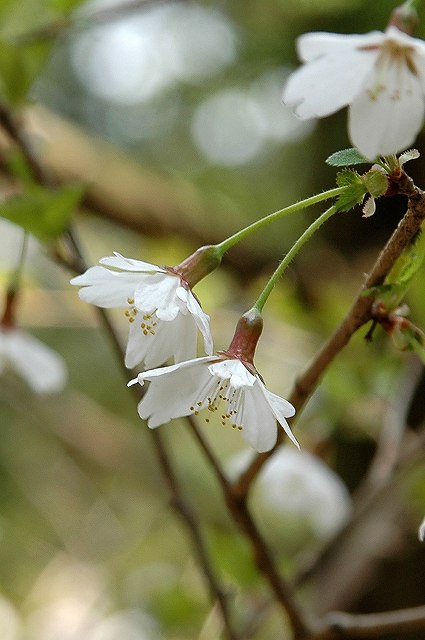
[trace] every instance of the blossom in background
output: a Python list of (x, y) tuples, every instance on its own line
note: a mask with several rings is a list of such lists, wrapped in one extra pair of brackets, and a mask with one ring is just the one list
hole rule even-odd
[(351, 500), (346, 487), (338, 475), (323, 463), (320, 459), (305, 451), (296, 451), (284, 446), (266, 462), (257, 480), (257, 490), (261, 495), (263, 503), (276, 512), (285, 515), (291, 515), (308, 523), (318, 538), (327, 539), (336, 533), (345, 524), (349, 517), (352, 509)]
[(140, 373), (129, 385), (137, 383), (143, 385), (145, 381), (150, 381), (149, 387), (138, 407), (139, 415), (148, 421), (148, 427), (153, 428), (166, 423), (175, 418), (191, 415), (197, 415), (203, 408), (213, 413), (219, 412), (222, 425), (228, 424), (241, 431), (244, 438), (253, 448), (260, 452), (268, 451), (275, 445), (277, 437), (277, 420), (291, 440), (299, 446), (286, 420), (295, 414), (295, 409), (289, 402), (267, 390), (253, 363), (254, 350), (261, 331), (262, 324), (261, 317), (248, 311), (240, 320), (231, 344), (228, 350), (215, 355), (198, 358), (177, 364)]
[(45, 344), (26, 332), (16, 328), (0, 325), (0, 374), (8, 366), (14, 370), (24, 379), (33, 392), (40, 394), (59, 392), (67, 383), (67, 369), (63, 358)]
[(294, 107), (297, 115), (302, 119), (327, 116), (349, 105), (349, 137), (364, 157), (372, 160), (379, 156), (394, 154), (410, 146), (421, 128), (424, 119), (425, 101), (425, 42), (402, 32), (394, 26), (389, 26), (385, 33), (377, 31), (362, 35), (342, 35), (330, 33), (307, 33), (298, 39), (298, 53), (304, 65), (291, 75), (284, 89), (283, 100), (286, 105)]
[(131, 368), (141, 363), (146, 367), (155, 367), (164, 364), (171, 356), (177, 362), (192, 358), (196, 355), (197, 330), (203, 335), (205, 352), (211, 355), (213, 348), (209, 324), (209, 316), (205, 314), (190, 288), (217, 265), (207, 247), (199, 250), (178, 266), (169, 268), (156, 266), (139, 260), (127, 258), (117, 253), (113, 256), (102, 258), (99, 266), (91, 267), (83, 274), (72, 279), (71, 284), (82, 286), (78, 294), (82, 300), (104, 308), (124, 308), (130, 327), (125, 359), (126, 366)]
[(425, 518), (424, 518), (419, 528), (418, 533), (418, 537), (421, 542), (424, 542), (425, 540)]

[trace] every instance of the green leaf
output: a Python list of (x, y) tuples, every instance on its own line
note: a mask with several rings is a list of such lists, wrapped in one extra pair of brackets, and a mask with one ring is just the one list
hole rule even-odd
[(18, 106), (27, 99), (28, 93), (41, 70), (46, 58), (55, 42), (55, 37), (66, 23), (68, 13), (76, 6), (82, 3), (82, 0), (1, 0), (0, 5), (0, 99), (13, 106)]
[(0, 40), (0, 97), (10, 105), (19, 105), (26, 99), (29, 91), (35, 79), (39, 73), (50, 48), (50, 44), (45, 42), (35, 42), (31, 44), (21, 45), (11, 43)]
[(350, 148), (338, 151), (332, 154), (326, 159), (326, 163), (332, 166), (339, 167), (343, 167), (352, 165), (365, 164), (370, 164), (370, 161), (364, 158), (356, 148)]
[(348, 211), (358, 204), (362, 202), (367, 191), (361, 176), (354, 171), (349, 170), (338, 173), (336, 180), (338, 186), (343, 186), (350, 187), (349, 189), (339, 196), (336, 205), (338, 211)]
[[(21, 38), (25, 39), (26, 35), (34, 33), (41, 29), (49, 31), (50, 27), (61, 23), (74, 8), (82, 4), (84, 0), (1, 0), (0, 5), (0, 37), (16, 42)], [(55, 32), (55, 28), (51, 31)]]
[(0, 216), (20, 226), (43, 242), (48, 242), (53, 240), (63, 233), (67, 227), (71, 214), (80, 201), (84, 192), (84, 187), (80, 185), (69, 185), (54, 191), (45, 189), (41, 187), (33, 187), (25, 194), (13, 197), (0, 204)]

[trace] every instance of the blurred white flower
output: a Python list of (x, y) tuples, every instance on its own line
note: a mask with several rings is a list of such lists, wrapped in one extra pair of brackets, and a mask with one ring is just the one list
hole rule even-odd
[(38, 394), (53, 393), (62, 390), (67, 381), (67, 370), (65, 362), (59, 354), (37, 339), (26, 332), (12, 326), (8, 327), (0, 325), (0, 374), (8, 365), (24, 379), (33, 392)]
[(197, 329), (203, 334), (205, 353), (212, 354), (212, 339), (209, 326), (209, 317), (203, 312), (199, 303), (191, 291), (190, 270), (178, 269), (184, 264), (171, 268), (164, 268), (120, 255), (116, 252), (113, 256), (102, 258), (99, 266), (91, 267), (83, 274), (72, 279), (70, 284), (82, 286), (79, 292), (80, 298), (89, 303), (105, 308), (124, 308), (130, 327), (125, 359), (126, 366), (131, 368), (143, 362), (146, 367), (160, 366), (172, 356), (177, 362), (196, 356)]
[(284, 446), (267, 461), (258, 477), (256, 490), (261, 494), (262, 502), (272, 508), (274, 512), (294, 516), (308, 523), (319, 538), (326, 539), (338, 531), (348, 519), (351, 511), (351, 500), (344, 484), (338, 476), (318, 458), (305, 451), (298, 451)]
[(422, 542), (424, 542), (425, 538), (425, 518), (424, 518), (419, 528), (418, 533), (419, 540)]
[(284, 89), (283, 98), (284, 103), (295, 108), (296, 114), (302, 119), (327, 116), (349, 105), (349, 134), (352, 142), (366, 158), (371, 159), (396, 153), (410, 146), (421, 128), (424, 119), (425, 99), (425, 43), (400, 31), (391, 25), (384, 33), (377, 31), (362, 35), (344, 35), (329, 33), (308, 33), (300, 37), (297, 44), (300, 58), (305, 64), (291, 75)]

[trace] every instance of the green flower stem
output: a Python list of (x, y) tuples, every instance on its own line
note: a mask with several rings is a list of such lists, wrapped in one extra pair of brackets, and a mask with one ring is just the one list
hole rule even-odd
[(342, 186), (320, 193), (270, 214), (239, 231), (215, 246), (215, 248), (221, 256), (232, 247), (251, 233), (277, 219), (286, 215), (303, 209), (326, 200), (341, 195), (350, 187)]
[(282, 260), (272, 275), (255, 303), (253, 308), (261, 312), (266, 301), (277, 282), (296, 255), (303, 246), (321, 226), (325, 222), (338, 210), (336, 206), (332, 205), (308, 227), (291, 248)]

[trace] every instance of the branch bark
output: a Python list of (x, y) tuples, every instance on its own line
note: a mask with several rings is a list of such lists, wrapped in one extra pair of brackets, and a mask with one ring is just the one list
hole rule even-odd
[[(296, 381), (294, 387), (288, 399), (295, 407), (299, 413), (318, 384), (322, 376), (333, 360), (347, 344), (356, 331), (371, 319), (371, 310), (374, 299), (373, 295), (364, 296), (364, 290), (382, 284), (396, 261), (420, 229), (425, 217), (425, 193), (419, 189), (407, 175), (403, 173), (397, 185), (397, 193), (408, 196), (408, 207), (407, 211), (381, 252), (348, 312), (339, 326), (326, 342), (304, 373)], [(280, 444), (284, 437), (280, 429), (277, 445), (271, 451), (257, 455), (235, 484), (234, 490), (237, 495), (246, 495), (251, 484), (262, 467)]]

